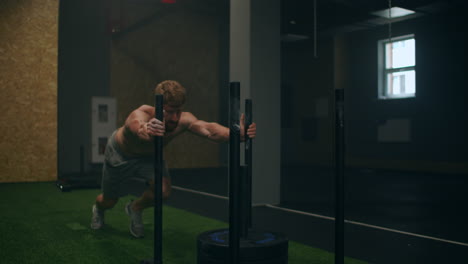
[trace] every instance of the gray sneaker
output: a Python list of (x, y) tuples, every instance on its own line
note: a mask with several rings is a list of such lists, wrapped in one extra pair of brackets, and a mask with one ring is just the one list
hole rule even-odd
[(135, 238), (140, 238), (144, 236), (144, 228), (142, 218), (142, 212), (138, 212), (134, 211), (131, 209), (132, 201), (128, 203), (127, 203), (125, 207), (126, 214), (130, 216), (130, 221), (131, 219), (129, 230), (130, 228), (130, 232)]
[(91, 228), (96, 230), (102, 228), (102, 227), (104, 224), (104, 211), (100, 210), (95, 206), (97, 205), (93, 205), (92, 210)]

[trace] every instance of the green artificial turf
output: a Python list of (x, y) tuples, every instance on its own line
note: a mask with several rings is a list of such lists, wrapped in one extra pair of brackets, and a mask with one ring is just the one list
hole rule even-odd
[[(122, 198), (115, 208), (106, 212), (106, 226), (101, 230), (91, 230), (89, 227), (91, 215), (91, 207), (99, 190), (74, 190), (70, 192), (63, 193), (58, 190), (53, 183), (19, 183), (15, 184), (0, 184), (0, 260), (1, 264), (44, 263), (78, 263), (82, 264), (117, 263), (138, 263), (142, 260), (151, 258), (153, 251), (153, 210), (145, 211), (144, 220), (146, 236), (141, 239), (132, 238), (128, 230), (129, 220), (124, 211), (125, 204), (131, 197)], [(163, 207), (163, 259), (166, 264), (196, 264), (196, 236), (204, 231), (227, 227), (226, 223), (167, 206)], [(333, 254), (322, 250), (313, 248), (290, 240), (289, 249), (289, 264), (333, 263)], [(352, 259), (346, 259), (346, 263), (351, 264), (365, 263)]]

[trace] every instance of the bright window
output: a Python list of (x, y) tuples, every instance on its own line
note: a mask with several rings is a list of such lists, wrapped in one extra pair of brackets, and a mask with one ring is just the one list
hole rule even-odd
[(414, 35), (409, 35), (395, 38), (378, 41), (379, 61), (379, 99), (390, 99), (415, 97), (416, 93), (416, 70), (415, 47), (415, 40)]

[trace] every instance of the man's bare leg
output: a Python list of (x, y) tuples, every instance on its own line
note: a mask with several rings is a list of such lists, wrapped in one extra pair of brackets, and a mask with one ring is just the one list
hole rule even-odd
[(115, 205), (118, 201), (118, 199), (113, 199), (105, 198), (103, 194), (101, 194), (96, 197), (96, 202), (92, 209), (92, 213), (91, 228), (94, 229), (101, 229), (104, 224), (104, 211), (108, 209), (110, 209), (115, 206)]
[[(132, 208), (130, 208), (134, 211), (140, 212), (147, 208), (155, 206), (154, 205), (154, 181), (151, 181), (150, 184), (149, 188), (143, 193), (141, 197), (140, 197), (132, 203)], [(172, 188), (171, 187), (171, 182), (170, 178), (166, 178), (164, 176), (162, 180), (163, 182), (163, 200), (165, 200), (170, 196)]]
[[(147, 208), (154, 206), (154, 181), (151, 181), (148, 189), (136, 200), (127, 204), (125, 208), (126, 212), (130, 217), (131, 220), (130, 225), (130, 231), (133, 236), (139, 238), (144, 236), (144, 228), (142, 218), (142, 211)], [(169, 197), (171, 190), (171, 183), (169, 178), (163, 178), (163, 199), (167, 199)]]
[(116, 205), (118, 201), (118, 199), (112, 199), (104, 197), (104, 195), (103, 194), (99, 194), (96, 198), (96, 205), (98, 209), (103, 211), (109, 209), (113, 208)]

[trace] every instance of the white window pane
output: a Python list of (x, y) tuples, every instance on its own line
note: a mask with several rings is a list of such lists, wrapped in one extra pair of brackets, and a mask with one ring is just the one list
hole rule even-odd
[(387, 74), (387, 95), (404, 95), (415, 94), (416, 89), (415, 84), (415, 70), (410, 71), (396, 72)]
[(386, 68), (388, 69), (415, 66), (415, 39), (406, 39), (408, 40), (396, 41), (391, 43), (387, 43), (385, 46)]
[(411, 71), (409, 71), (405, 72), (406, 76), (406, 80), (405, 89), (406, 87), (405, 93), (408, 94), (415, 94), (416, 90), (416, 87), (415, 82), (416, 84), (415, 75), (415, 71), (413, 70)]
[(388, 83), (387, 86), (388, 88), (387, 95), (398, 95), (402, 92), (401, 89), (401, 85), (402, 81), (400, 76), (399, 76), (395, 73), (390, 73), (387, 75), (387, 79)]

